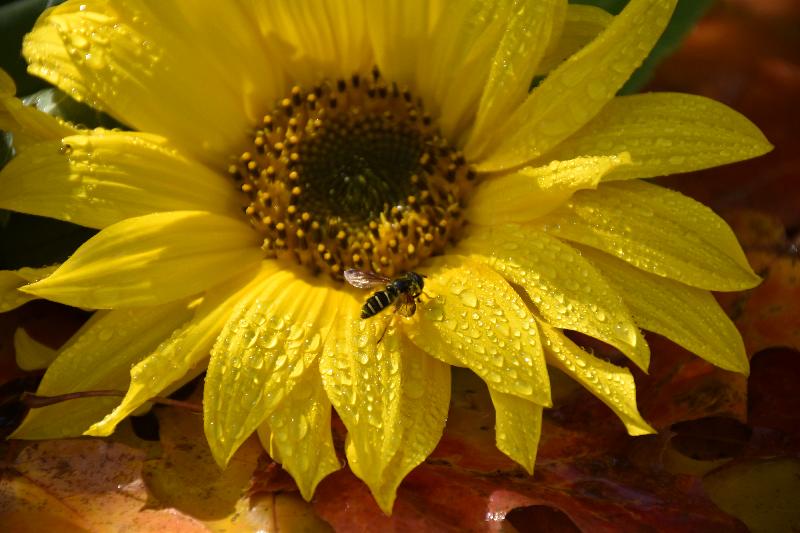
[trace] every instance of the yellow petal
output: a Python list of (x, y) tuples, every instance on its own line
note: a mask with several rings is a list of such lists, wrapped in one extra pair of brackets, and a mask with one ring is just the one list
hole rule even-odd
[(234, 307), (249, 296), (250, 292), (267, 276), (276, 271), (278, 267), (274, 262), (266, 262), (258, 273), (248, 272), (207, 292), (191, 320), (178, 329), (130, 370), (131, 382), (126, 394), (121, 403), (101, 421), (91, 426), (84, 434), (96, 436), (109, 436), (121, 421), (153, 397), (159, 395), (193, 371), (208, 357), (210, 349)]
[(341, 465), (334, 450), (331, 432), (331, 404), (322, 385), (317, 361), (303, 374), (294, 387), (268, 418), (267, 422), (261, 425), (258, 430), (259, 437), (274, 460), (278, 461), (292, 475), (304, 499), (310, 501), (317, 485), (329, 474), (340, 469)]
[(367, 35), (365, 8), (360, 0), (345, 2), (331, 2), (323, 0), (309, 0), (266, 2), (259, 0), (248, 0), (244, 3), (252, 14), (262, 40), (266, 43), (281, 42), (286, 49), (276, 50), (284, 57), (283, 61), (292, 82), (307, 85), (316, 85), (324, 78), (335, 79), (358, 72), (365, 73), (374, 65)]
[[(344, 2), (328, 2), (323, 0), (319, 4), (327, 10), (331, 33), (336, 46), (332, 49), (336, 50), (335, 61), (339, 75), (344, 72), (363, 72), (374, 64), (366, 23), (366, 13), (363, 5)], [(289, 1), (286, 5), (295, 5), (297, 2)], [(313, 17), (304, 17), (304, 19), (313, 19)]]
[(23, 53), (29, 64), (28, 71), (47, 80), (77, 99), (105, 111), (137, 130), (157, 133), (173, 140), (178, 147), (207, 161), (218, 164), (248, 138), (247, 129), (256, 123), (284, 88), (278, 55), (265, 50), (267, 41), (252, 40), (257, 31), (252, 13), (237, 2), (221, 3), (211, 0), (199, 0), (188, 4), (169, 2), (122, 2), (107, 0), (87, 0), (79, 2), (67, 2), (46, 11), (23, 43)]
[(12, 133), (14, 137), (14, 149), (19, 152), (38, 142), (58, 139), (76, 133), (76, 129), (58, 118), (38, 110), (34, 107), (24, 105), (22, 101), (14, 97), (15, 89), (14, 82), (6, 72), (0, 69), (0, 130)]
[(385, 468), (401, 444), (402, 429), (396, 426), (402, 382), (403, 355), (401, 351), (401, 338), (395, 328), (391, 328), (378, 343), (385, 325), (381, 318), (366, 320), (360, 318), (361, 303), (350, 295), (345, 295), (341, 302), (337, 322), (325, 344), (319, 364), (323, 383), (329, 399), (348, 430), (347, 455), (354, 473), (372, 487), (379, 485)]
[(237, 307), (227, 320), (213, 348), (207, 372), (203, 404), (205, 429), (213, 455), (220, 465), (225, 466), (236, 450), (267, 418), (312, 366), (322, 347), (322, 342), (336, 317), (339, 292), (326, 281), (297, 274), (290, 270), (282, 270), (265, 277)]
[(155, 305), (200, 292), (258, 263), (262, 256), (257, 243), (257, 235), (245, 222), (219, 215), (197, 211), (180, 211), (147, 215), (122, 221), (107, 227), (84, 244), (50, 276), (43, 280), (24, 287), (25, 291), (47, 299), (79, 307), (104, 308)]
[(26, 37), (23, 42), (23, 55), (31, 55), (26, 58), (28, 65), (28, 73), (41, 78), (61, 89), (65, 93), (78, 101), (85, 102), (96, 109), (103, 110), (102, 103), (92, 96), (87, 81), (73, 62), (62, 40), (62, 30), (58, 24), (47, 23), (46, 12), (40, 17), (40, 21)]
[(515, 396), (498, 392), (491, 388), (489, 389), (496, 416), (496, 440), (497, 448), (525, 468), (531, 476), (533, 473), (541, 431), (542, 415), (543, 408), (539, 405)]
[[(491, 69), (492, 63), (507, 27), (513, 19), (514, 0), (501, 0), (493, 2), (482, 0), (466, 0), (461, 2), (447, 2), (430, 35), (430, 39), (414, 46), (420, 51), (415, 55), (418, 62), (416, 83), (427, 108), (438, 118), (438, 123), (447, 138), (456, 141), (473, 119)], [(389, 63), (409, 53), (399, 47), (394, 50), (395, 55), (386, 58)], [(404, 31), (401, 23), (395, 31)]]
[(144, 133), (97, 130), (88, 135), (70, 136), (58, 141), (36, 144), (13, 159), (0, 173), (0, 207), (16, 211), (59, 219), (94, 228), (102, 228), (124, 219), (163, 211), (200, 210), (235, 216), (241, 212), (241, 201), (230, 181), (200, 164), (183, 157), (161, 137)]
[(675, 191), (637, 180), (605, 183), (594, 191), (578, 191), (566, 205), (541, 218), (537, 225), (552, 235), (603, 250), (643, 270), (704, 289), (724, 291), (740, 290), (755, 286), (760, 280), (752, 271), (733, 233), (724, 221), (705, 206)]
[(480, 146), (467, 146), (465, 151), (469, 160), (481, 162), (476, 167), (482, 171), (496, 171), (521, 165), (544, 154), (585, 124), (602, 109), (645, 58), (668, 23), (677, 0), (632, 0), (605, 30), (593, 41), (558, 67), (538, 86), (500, 129)]
[(614, 98), (594, 119), (548, 154), (547, 158), (570, 158), (579, 155), (606, 155), (627, 151), (631, 153), (632, 165), (616, 168), (604, 176), (602, 180), (614, 180), (651, 177), (704, 169), (756, 157), (770, 151), (772, 147), (758, 128), (742, 115), (722, 104), (701, 96), (671, 93), (649, 93)]
[[(375, 57), (375, 62), (385, 77), (401, 85), (414, 88), (417, 83), (431, 83), (417, 74), (427, 60), (422, 50), (430, 50), (431, 55), (437, 51), (429, 46), (434, 34), (431, 29), (437, 19), (442, 8), (439, 1), (429, 3), (424, 0), (389, 0), (377, 2), (367, 0), (364, 4), (366, 15), (366, 25)], [(464, 2), (464, 10), (472, 8), (472, 2)], [(424, 95), (427, 102), (431, 100), (429, 93)]]
[[(440, 440), (445, 426), (449, 406), (451, 386), (451, 367), (435, 359), (418, 349), (406, 340), (402, 340), (402, 357), (404, 380), (402, 384), (402, 398), (395, 424), (402, 427), (401, 445), (384, 471), (380, 485), (370, 487), (377, 503), (387, 515), (391, 513), (397, 489), (408, 473), (424, 461), (433, 451)], [(353, 463), (348, 455), (351, 468)]]
[(25, 267), (14, 271), (6, 270), (0, 271), (0, 313), (12, 310), (37, 297), (17, 290), (29, 283), (37, 281), (48, 276), (57, 269), (59, 265), (52, 265), (47, 267), (35, 268)]
[(470, 368), (495, 390), (524, 398), (544, 406), (551, 405), (549, 380), (544, 362), (541, 344), (535, 321), (522, 299), (506, 281), (492, 269), (478, 262), (458, 256), (444, 256), (435, 260), (426, 272), (429, 276), (425, 283), (425, 291), (431, 298), (424, 297), (417, 314), (419, 318), (403, 329), (415, 344), (428, 353), (446, 362)]
[(351, 470), (368, 485), (382, 510), (390, 515), (398, 485), (406, 474), (429, 455), (441, 437), (448, 409), (450, 390), (450, 368), (420, 351), (391, 327), (379, 343), (385, 323), (379, 319), (360, 319), (361, 302), (350, 296), (344, 296), (337, 324), (325, 345), (320, 363), (320, 372), (328, 396), (348, 430), (346, 453)]
[[(545, 0), (536, 2), (520, 2), (513, 6), (498, 47), (491, 60), (487, 79), (479, 102), (472, 135), (477, 136), (491, 136), (501, 121), (514, 111), (526, 97), (536, 69), (552, 40), (560, 33), (567, 7), (563, 0)], [(489, 1), (483, 5), (492, 5)]]
[[(116, 390), (123, 391), (128, 387), (130, 367), (138, 362), (191, 316), (191, 312), (187, 307), (187, 300), (156, 307), (128, 310), (102, 311), (95, 314), (70, 340), (59, 352), (57, 357), (49, 367), (36, 393), (45, 396), (96, 390)], [(32, 409), (19, 428), (13, 433), (12, 438), (37, 439), (72, 437), (81, 435), (90, 425), (103, 417), (117, 405), (120, 399), (116, 397), (97, 397), (71, 400), (42, 408)]]
[(349, 294), (343, 296), (339, 310), (339, 317), (324, 345), (319, 364), (323, 384), (331, 402), (350, 433), (348, 445), (348, 458), (355, 457), (355, 474), (375, 485), (379, 484), (383, 471), (399, 447), (402, 433), (396, 426), (402, 380), (401, 372), (403, 355), (401, 341), (396, 328), (392, 327), (384, 334), (385, 321), (380, 318), (368, 320), (360, 319), (361, 303)]
[(466, 214), (469, 221), (477, 224), (488, 225), (530, 221), (554, 210), (568, 199), (578, 190), (596, 188), (604, 176), (620, 166), (630, 164), (630, 158), (626, 152), (618, 155), (603, 157), (580, 157), (564, 161), (554, 161), (542, 167), (526, 167), (510, 174), (488, 179), (479, 185), (470, 201)]
[(0, 96), (12, 96), (16, 93), (16, 89), (15, 84), (12, 78), (4, 70), (0, 68)]
[(749, 370), (749, 364), (742, 339), (737, 329), (709, 292), (656, 276), (633, 267), (607, 254), (588, 248), (581, 248), (581, 253), (596, 266), (623, 297), (637, 323), (643, 328), (661, 334), (713, 364), (725, 369), (747, 374)]
[(563, 28), (560, 38), (542, 59), (537, 69), (537, 74), (545, 75), (555, 68), (568, 58), (583, 48), (593, 40), (613, 21), (614, 17), (609, 13), (601, 8), (590, 5), (568, 4)]
[(618, 348), (642, 369), (646, 370), (649, 362), (649, 348), (623, 301), (622, 295), (612, 288), (599, 272), (571, 246), (534, 228), (512, 225), (475, 228), (459, 243), (458, 251), (481, 263), (485, 263), (508, 280), (522, 287), (527, 292), (540, 315), (549, 323), (556, 327), (579, 331)]
[(57, 350), (51, 348), (35, 340), (27, 333), (25, 329), (20, 328), (15, 331), (13, 340), (17, 366), (23, 370), (28, 371), (43, 369), (47, 368), (51, 364), (58, 354)]
[(559, 331), (540, 321), (540, 329), (545, 340), (545, 351), (548, 363), (560, 369), (573, 378), (614, 411), (624, 424), (630, 435), (642, 435), (656, 432), (639, 414), (636, 404), (636, 390), (634, 381), (630, 371), (597, 358), (582, 350)]

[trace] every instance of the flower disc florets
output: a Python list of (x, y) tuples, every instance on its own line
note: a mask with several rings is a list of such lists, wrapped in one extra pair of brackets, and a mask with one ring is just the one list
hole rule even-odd
[(250, 201), (245, 211), (255, 228), (264, 235), (263, 248), (267, 256), (295, 260), (316, 272), (323, 271), (338, 279), (346, 268), (359, 268), (390, 276), (413, 269), (421, 260), (441, 252), (447, 244), (458, 238), (463, 223), (462, 210), (476, 175), (468, 166), (464, 156), (444, 139), (419, 101), (408, 90), (384, 81), (376, 70), (369, 76), (352, 75), (351, 79), (326, 82), (305, 91), (297, 86), (264, 118), (262, 126), (255, 131), (252, 150), (245, 151), (229, 169)]

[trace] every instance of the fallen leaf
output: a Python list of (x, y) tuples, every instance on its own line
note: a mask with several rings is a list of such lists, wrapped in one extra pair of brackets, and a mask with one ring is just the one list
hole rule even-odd
[(797, 497), (800, 492), (800, 458), (777, 458), (775, 459), (750, 461), (722, 469), (707, 476), (704, 480), (704, 485), (717, 505), (728, 512), (741, 518), (752, 533), (788, 533), (800, 530), (800, 508)]
[(124, 444), (97, 439), (63, 439), (65, 440), (24, 443), (15, 458), (6, 465), (0, 483), (0, 523), (16, 525), (12, 530), (20, 532), (49, 530), (50, 526), (55, 531), (156, 531), (160, 530), (181, 533), (207, 532), (202, 522), (190, 516), (177, 513), (170, 509), (147, 509), (148, 494), (141, 477), (141, 470), (144, 452)]
[[(643, 468), (630, 460), (628, 454), (632, 440), (603, 405), (590, 399), (589, 393), (575, 394), (569, 403), (545, 412), (539, 456), (534, 476), (530, 477), (494, 448), (491, 411), (484, 408), (489, 401), (486, 387), (473, 374), (456, 370), (454, 396), (444, 437), (430, 458), (411, 473), (401, 486), (392, 516), (387, 518), (373, 502), (365, 485), (346, 471), (337, 472), (322, 482), (314, 500), (315, 510), (337, 530), (387, 529), (417, 531), (501, 531), (506, 527), (505, 518), (513, 509), (531, 506), (546, 506), (560, 511), (581, 531), (620, 531), (620, 524), (630, 524), (632, 528), (677, 531), (719, 530), (734, 531), (743, 530), (741, 524), (718, 509), (705, 495), (699, 478), (673, 475), (658, 469)], [(545, 512), (540, 518), (546, 522), (550, 516)]]

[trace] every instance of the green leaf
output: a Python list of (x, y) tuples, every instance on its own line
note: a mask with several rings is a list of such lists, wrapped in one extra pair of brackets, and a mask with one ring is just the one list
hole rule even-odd
[[(37, 267), (62, 262), (84, 242), (97, 232), (95, 230), (56, 220), (36, 216), (4, 211), (6, 221), (0, 225), (0, 269), (5, 270), (17, 269), (26, 266)], [(0, 214), (1, 221), (4, 214)]]
[(0, 170), (6, 165), (13, 155), (13, 138), (11, 134), (7, 132), (0, 130)]
[(627, 4), (629, 0), (570, 0), (569, 4), (578, 4), (595, 6), (615, 15), (619, 14)]
[(80, 127), (91, 128), (100, 127), (125, 129), (125, 127), (108, 115), (74, 99), (59, 89), (53, 87), (49, 87), (22, 98), (23, 103), (34, 107), (47, 114), (58, 117)]

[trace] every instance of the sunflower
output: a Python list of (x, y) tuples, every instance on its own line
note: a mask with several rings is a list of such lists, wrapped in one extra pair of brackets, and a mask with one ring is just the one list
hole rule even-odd
[[(544, 408), (552, 405), (547, 363), (577, 380), (616, 412), (632, 436), (654, 432), (637, 411), (632, 372), (582, 350), (563, 331), (581, 332), (614, 347), (644, 370), (650, 355), (640, 327), (664, 335), (719, 367), (747, 374), (748, 364), (740, 336), (709, 292), (741, 290), (759, 283), (729, 227), (710, 210), (685, 196), (638, 179), (710, 167), (761, 155), (771, 148), (759, 130), (738, 113), (702, 97), (679, 94), (614, 95), (651, 49), (670, 18), (676, 0), (632, 0), (619, 16), (561, 1), (237, 1), (159, 2), (79, 0), (46, 10), (23, 44), (30, 71), (126, 125), (128, 131), (82, 129), (21, 105), (7, 76), (0, 80), (0, 126), (14, 133), (18, 154), (0, 174), (0, 207), (63, 220), (101, 230), (61, 265), (2, 273), (3, 311), (36, 297), (97, 311), (50, 363), (39, 389), (41, 395), (103, 389), (128, 390), (124, 398), (84, 398), (32, 411), (12, 437), (31, 439), (110, 434), (122, 419), (205, 372), (204, 425), (213, 456), (224, 467), (244, 440), (256, 431), (268, 452), (290, 472), (307, 499), (324, 476), (340, 467), (330, 434), (332, 407), (347, 427), (346, 459), (388, 514), (402, 478), (429, 455), (440, 439), (448, 413), (451, 366), (467, 367), (487, 383), (495, 407), (497, 448), (532, 472)], [(426, 277), (417, 302), (402, 290), (375, 295), (384, 311), (371, 318), (360, 317), (369, 293), (342, 281), (347, 270), (406, 279), (412, 271)]]

